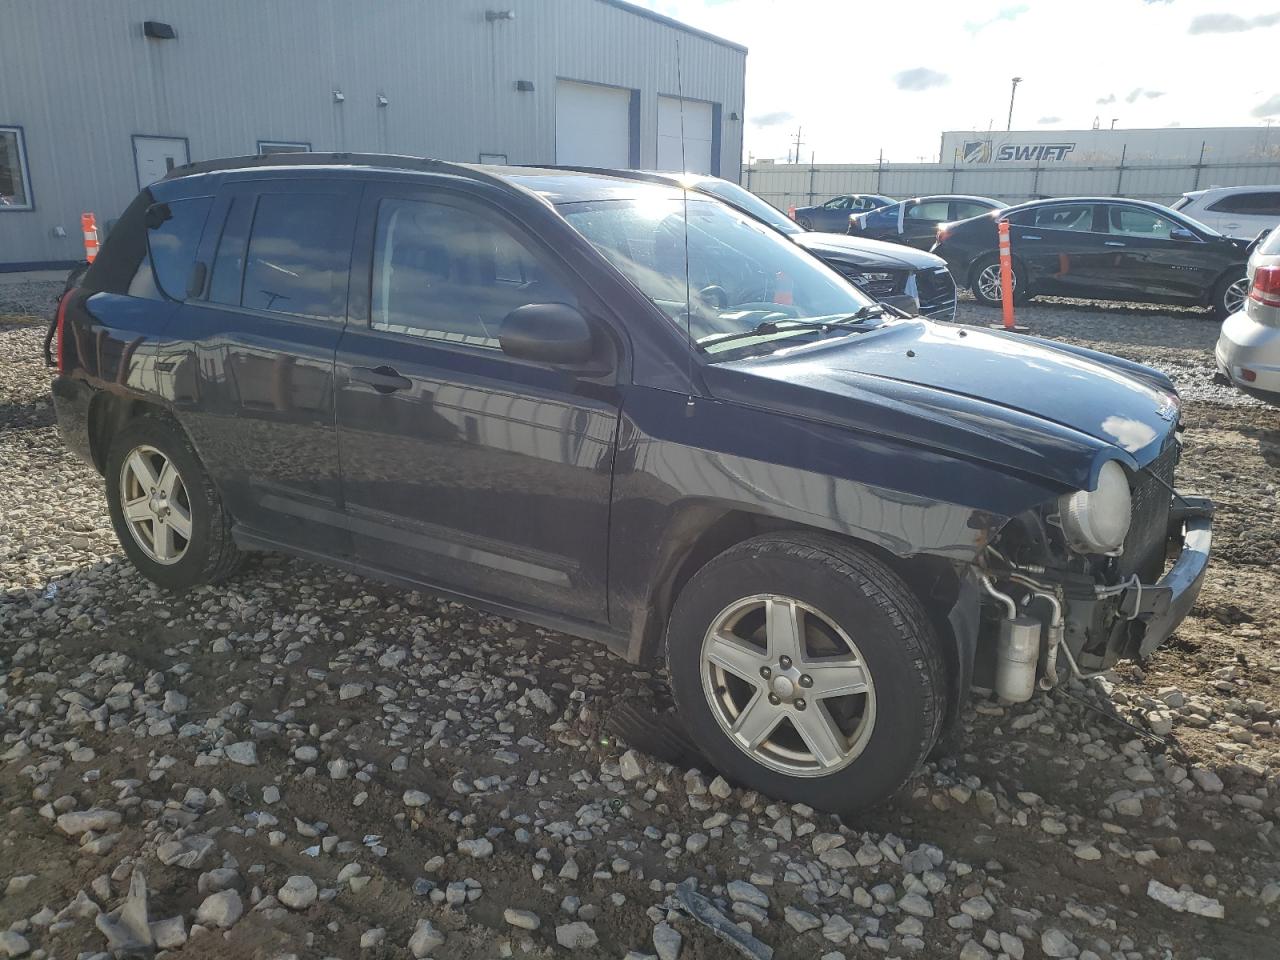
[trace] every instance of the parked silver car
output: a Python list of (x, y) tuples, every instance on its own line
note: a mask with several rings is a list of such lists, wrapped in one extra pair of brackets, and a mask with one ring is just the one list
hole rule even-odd
[(1249, 287), (1244, 308), (1225, 319), (1215, 351), (1218, 370), (1238, 388), (1272, 402), (1280, 403), (1280, 229), (1273, 229), (1249, 258), (1247, 272)]

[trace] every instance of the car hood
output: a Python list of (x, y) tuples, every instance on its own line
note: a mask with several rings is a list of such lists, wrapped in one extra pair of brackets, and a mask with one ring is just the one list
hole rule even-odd
[(945, 261), (933, 254), (914, 248), (888, 242), (815, 232), (807, 232), (794, 235), (792, 239), (806, 249), (825, 260), (836, 260), (858, 266), (880, 266), (898, 268), (907, 268), (918, 271), (946, 267)]
[(1177, 423), (1179, 404), (1171, 383), (1158, 371), (1095, 352), (1000, 332), (915, 319), (882, 323), (864, 332), (780, 350), (768, 355), (709, 365), (707, 386), (718, 399), (762, 406), (987, 462), (1072, 489), (1092, 489), (1102, 465), (1113, 458), (1136, 470), (1156, 458)]

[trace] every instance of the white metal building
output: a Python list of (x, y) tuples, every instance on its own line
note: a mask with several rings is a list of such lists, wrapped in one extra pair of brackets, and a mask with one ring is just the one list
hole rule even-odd
[(1108, 164), (1146, 162), (1212, 163), (1280, 160), (1280, 130), (1260, 124), (1246, 127), (1185, 128), (1181, 127), (1068, 130), (1044, 129), (1029, 131), (945, 131), (941, 137), (940, 161), (943, 165), (984, 163), (1039, 164), (1045, 167), (1060, 164)]
[(6, 0), (0, 40), (0, 270), (59, 265), (83, 258), (79, 214), (92, 210), (101, 224), (115, 218), (140, 187), (186, 161), (290, 149), (387, 152), (473, 162), (562, 163), (701, 171), (739, 179), (746, 48), (618, 0), (215, 0)]

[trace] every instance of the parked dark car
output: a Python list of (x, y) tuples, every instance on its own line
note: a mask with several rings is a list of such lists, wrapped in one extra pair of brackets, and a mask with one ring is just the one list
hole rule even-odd
[(958, 284), (969, 287), (978, 301), (993, 306), (1002, 300), (996, 236), (1000, 219), (1009, 220), (1015, 300), (1042, 294), (1141, 302), (1208, 306), (1221, 319), (1242, 308), (1248, 287), (1245, 269), (1252, 242), (1230, 238), (1167, 207), (1151, 202), (1110, 198), (1076, 198), (1033, 201), (940, 228), (934, 251), (947, 261)]
[(826, 232), (843, 233), (847, 231), (849, 215), (873, 210), (894, 203), (892, 198), (876, 194), (852, 194), (834, 197), (820, 205), (795, 208), (795, 219), (804, 229)]
[(597, 168), (565, 168), (687, 188), (719, 199), (779, 231), (826, 262), (870, 297), (934, 319), (953, 320), (956, 308), (956, 287), (945, 262), (931, 253), (906, 249), (900, 245), (807, 230), (767, 202), (736, 183), (705, 174), (680, 174)]
[(901, 201), (870, 212), (851, 216), (847, 224), (847, 233), (852, 236), (904, 244), (926, 250), (931, 248), (935, 242), (937, 229), (942, 223), (967, 219), (1008, 206), (1001, 201), (980, 197), (953, 195), (938, 195)]
[[(134, 199), (83, 281), (62, 297), (55, 320), (53, 397), (64, 442), (103, 473), (111, 520), (128, 559), (152, 582), (179, 591), (231, 577), (248, 550), (282, 550), (597, 640), (637, 663), (664, 660), (689, 736), (725, 777), (784, 800), (844, 811), (885, 799), (917, 770), (978, 681), (1017, 701), (1057, 681), (1059, 653), (1072, 671), (1150, 655), (1188, 612), (1206, 571), (1211, 527), (1206, 502), (1170, 496), (1178, 450), (1179, 399), (1163, 373), (1085, 349), (920, 319), (894, 319), (820, 261), (732, 206), (658, 185), (595, 175), (350, 154), (296, 154), (180, 166)], [(1180, 557), (1165, 571), (1166, 540), (1181, 541)]]

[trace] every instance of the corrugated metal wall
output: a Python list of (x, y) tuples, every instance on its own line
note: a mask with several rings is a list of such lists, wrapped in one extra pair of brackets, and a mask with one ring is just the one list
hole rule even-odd
[(949, 193), (985, 196), (1014, 203), (1039, 197), (1080, 196), (1121, 196), (1170, 203), (1186, 191), (1212, 186), (1261, 185), (1280, 184), (1280, 162), (1137, 163), (1107, 165), (1055, 163), (1030, 166), (1004, 162), (948, 164), (862, 164), (840, 165), (758, 164), (744, 168), (743, 185), (780, 209), (818, 204), (834, 196), (852, 193), (876, 193), (898, 198)]
[[(0, 262), (78, 259), (83, 253), (78, 214), (92, 209), (101, 222), (117, 215), (137, 191), (132, 135), (187, 137), (192, 160), (256, 153), (258, 140), (307, 141), (317, 150), (383, 151), (476, 162), (481, 152), (505, 154), (513, 164), (555, 161), (555, 80), (562, 77), (641, 90), (641, 166), (656, 164), (657, 96), (677, 93), (676, 44), (680, 42), (683, 95), (722, 104), (721, 174), (736, 180), (740, 165), (745, 51), (639, 14), (609, 0), (209, 0), (6, 0), (0, 32), (0, 124), (24, 127), (35, 210), (0, 212)], [(144, 19), (173, 24), (177, 40), (148, 40), (141, 33)], [(515, 20), (488, 22), (485, 11), (514, 10)], [(516, 80), (532, 80), (534, 92), (517, 92)], [(57, 225), (68, 231), (65, 240), (51, 235)], [(333, 90), (342, 90), (344, 102), (334, 103)]]

